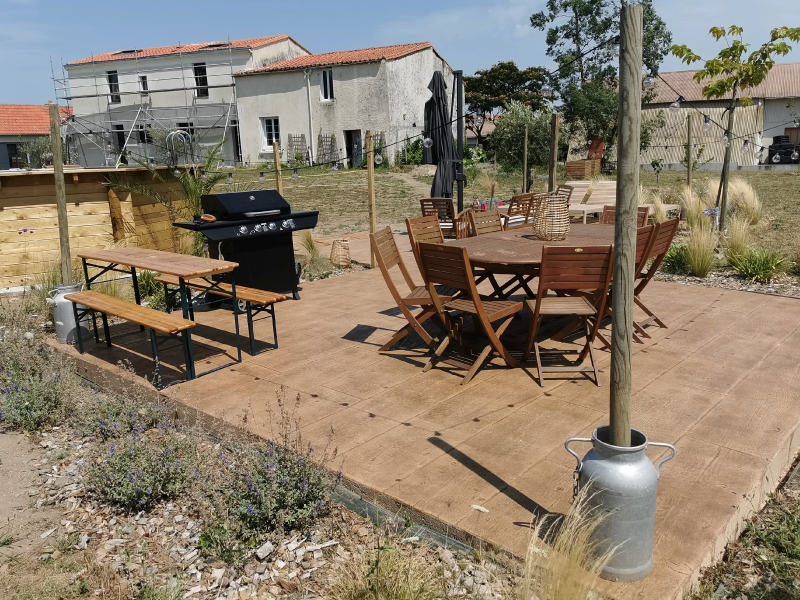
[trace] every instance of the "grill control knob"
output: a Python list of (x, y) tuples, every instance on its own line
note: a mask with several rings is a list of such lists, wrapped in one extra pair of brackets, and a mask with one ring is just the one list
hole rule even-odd
[(269, 224), (268, 226), (270, 230), (275, 230), (279, 227), (277, 225), (273, 220), (273, 222), (269, 222)]
[(281, 222), (281, 228), (285, 229), (289, 229), (290, 228), (290, 224), (289, 221), (285, 220)]
[(246, 225), (242, 225), (238, 227), (238, 234), (243, 235), (248, 233), (248, 229)]
[(263, 231), (263, 227), (262, 224), (256, 224), (254, 228), (254, 232), (258, 232), (259, 233)]

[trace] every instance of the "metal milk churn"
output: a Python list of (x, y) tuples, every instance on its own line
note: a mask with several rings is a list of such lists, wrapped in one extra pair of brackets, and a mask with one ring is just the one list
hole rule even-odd
[[(609, 426), (603, 426), (594, 430), (591, 438), (571, 438), (565, 442), (565, 447), (577, 460), (574, 485), (574, 495), (585, 486), (589, 485), (587, 505), (590, 509), (598, 509), (606, 513), (605, 518), (594, 532), (593, 540), (597, 545), (597, 552), (600, 556), (615, 547), (611, 559), (601, 573), (601, 577), (614, 581), (635, 581), (646, 577), (652, 570), (657, 485), (662, 464), (675, 456), (677, 450), (670, 444), (649, 442), (644, 433), (631, 428), (631, 447), (619, 447), (608, 444)], [(666, 447), (672, 452), (654, 465), (645, 453), (648, 446)], [(582, 458), (568, 446), (572, 442), (592, 442), (593, 448)]]
[[(63, 297), (68, 294), (80, 292), (83, 286), (83, 282), (71, 285), (57, 284), (54, 290), (50, 290), (48, 301), (53, 305), (53, 320), (55, 325), (57, 341), (61, 343), (68, 343), (72, 344), (78, 342), (77, 331), (73, 309), (73, 303)], [(88, 324), (88, 314), (81, 319), (80, 328), (82, 339), (86, 339), (90, 336), (90, 332)]]

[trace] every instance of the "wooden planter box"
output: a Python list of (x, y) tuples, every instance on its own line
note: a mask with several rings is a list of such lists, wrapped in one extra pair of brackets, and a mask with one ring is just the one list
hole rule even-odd
[(601, 159), (583, 159), (585, 160), (571, 161), (566, 162), (566, 173), (568, 181), (571, 179), (584, 178), (588, 179), (596, 175), (600, 172), (601, 164)]

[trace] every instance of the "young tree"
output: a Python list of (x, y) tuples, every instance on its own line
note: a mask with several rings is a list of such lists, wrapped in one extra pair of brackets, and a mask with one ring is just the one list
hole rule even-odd
[(502, 61), (488, 69), (476, 71), (475, 76), (464, 76), (465, 92), (465, 102), (471, 111), (478, 114), (479, 118), (468, 118), (466, 127), (475, 133), (479, 144), (482, 144), (484, 139), (482, 133), (486, 114), (491, 118), (509, 102), (513, 100), (528, 106), (531, 110), (536, 111), (546, 104), (546, 99), (542, 93), (542, 87), (546, 80), (546, 72), (537, 66), (520, 70), (513, 61)]
[[(742, 38), (743, 28), (732, 24), (727, 30), (723, 27), (712, 27), (709, 32), (717, 41), (724, 40), (726, 46), (714, 58), (704, 61), (704, 67), (693, 76), (698, 83), (708, 80), (703, 86), (702, 93), (706, 99), (720, 99), (730, 94), (730, 100), (728, 104), (728, 120), (726, 130), (729, 142), (726, 148), (717, 203), (719, 209), (719, 229), (724, 230), (725, 216), (727, 205), (728, 182), (735, 109), (737, 105), (748, 106), (753, 100), (746, 94), (747, 90), (762, 83), (775, 63), (774, 57), (787, 55), (793, 49), (785, 40), (800, 42), (800, 28), (779, 27), (771, 31), (770, 40), (748, 54), (749, 43), (744, 43)], [(671, 49), (672, 53), (687, 65), (704, 60), (685, 45), (674, 45)]]
[(505, 170), (519, 169), (523, 164), (525, 125), (528, 125), (527, 165), (544, 165), (548, 162), (550, 139), (550, 109), (544, 109), (534, 112), (529, 106), (513, 99), (505, 105), (502, 117), (498, 119), (496, 128), (492, 136), (492, 146), (496, 153), (497, 160)]

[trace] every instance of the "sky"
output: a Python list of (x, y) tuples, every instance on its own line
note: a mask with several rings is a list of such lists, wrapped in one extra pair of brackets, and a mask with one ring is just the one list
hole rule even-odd
[[(545, 54), (545, 33), (529, 26), (530, 15), (543, 9), (547, 0), (454, 0), (385, 2), (354, 0), (348, 2), (241, 0), (237, 3), (202, 0), (175, 2), (141, 0), (137, 2), (24, 0), (0, 0), (0, 103), (42, 104), (55, 97), (51, 76), (51, 62), (58, 72), (62, 63), (105, 52), (129, 48), (242, 39), (288, 33), (313, 53), (424, 41), (429, 41), (454, 69), (461, 69), (468, 75), (504, 60), (514, 60), (520, 67), (553, 65)], [(673, 42), (688, 45), (703, 57), (713, 56), (720, 48), (708, 34), (709, 27), (736, 24), (745, 28), (745, 40), (757, 45), (766, 41), (771, 29), (783, 25), (800, 27), (800, 4), (795, 0), (770, 0), (764, 3), (745, 0), (654, 0), (655, 8), (673, 34)], [(671, 56), (662, 65), (661, 72), (686, 68)], [(800, 44), (797, 49), (779, 62), (800, 62)]]

